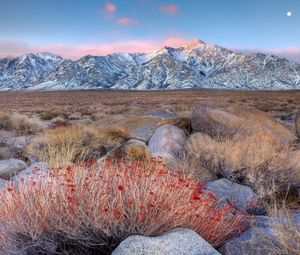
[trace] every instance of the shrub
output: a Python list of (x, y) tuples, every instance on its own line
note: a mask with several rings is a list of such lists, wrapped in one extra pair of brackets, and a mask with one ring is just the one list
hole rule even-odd
[(272, 198), (274, 194), (281, 195), (286, 195), (289, 189), (297, 188), (300, 184), (300, 155), (290, 150), (288, 146), (278, 144), (274, 138), (264, 130), (257, 130), (257, 132), (248, 136), (242, 135), (236, 135), (232, 137), (227, 137), (218, 141), (207, 135), (201, 134), (193, 134), (189, 139), (187, 145), (187, 149), (191, 158), (196, 158), (199, 164), (219, 177), (224, 177), (243, 184), (249, 185), (252, 187), (265, 198)]
[[(122, 161), (117, 164), (107, 161), (102, 165), (82, 163), (52, 170), (41, 181), (21, 180), (18, 188), (9, 185), (6, 191), (0, 191), (1, 206), (0, 211), (0, 253), (9, 255), (20, 250), (35, 254), (85, 254), (108, 254), (123, 240), (131, 235), (137, 234), (149, 236), (155, 236), (178, 227), (186, 227), (194, 230), (209, 242), (217, 248), (229, 239), (237, 235), (246, 228), (247, 224), (245, 215), (237, 212), (229, 206), (221, 207), (214, 195), (208, 192), (193, 178), (177, 173), (172, 172), (164, 166), (153, 161), (143, 167), (141, 163)], [(49, 250), (55, 243), (60, 248), (54, 253)]]
[(69, 111), (56, 109), (50, 109), (52, 110), (42, 111), (40, 114), (40, 118), (43, 120), (51, 120), (57, 118), (68, 119), (71, 113)]
[(178, 118), (165, 119), (159, 122), (159, 125), (166, 125), (166, 124), (178, 127), (185, 131), (186, 134), (188, 134), (190, 133), (192, 129), (191, 124), (191, 120), (189, 118), (183, 117), (176, 117)]
[(0, 129), (3, 129), (8, 131), (12, 131), (16, 132), (17, 135), (29, 135), (34, 134), (42, 130), (42, 125), (39, 121), (31, 119), (28, 116), (19, 114), (20, 113), (14, 113), (10, 114), (6, 113), (7, 114), (2, 114), (0, 117)]
[(103, 156), (106, 152), (106, 150), (119, 144), (129, 139), (128, 135), (119, 130), (111, 129), (99, 128), (89, 125), (78, 125), (74, 126), (59, 127), (54, 129), (46, 130), (44, 133), (42, 138), (32, 142), (28, 149), (30, 154), (37, 156), (39, 160), (46, 162), (52, 167), (56, 167), (79, 161), (83, 161)]
[(87, 108), (83, 108), (79, 109), (79, 111), (82, 116), (87, 115), (91, 115), (96, 112), (94, 111), (96, 110), (94, 110), (90, 108), (86, 107)]
[(268, 252), (266, 254), (283, 255), (300, 255), (300, 235), (299, 214), (294, 214), (295, 212), (287, 209), (285, 202), (283, 203), (276, 201), (271, 207), (267, 207), (268, 213), (270, 216), (268, 224), (267, 224), (269, 229), (267, 232), (273, 234), (268, 235), (264, 229), (260, 228), (256, 228), (255, 233), (258, 241), (256, 245), (264, 246)]

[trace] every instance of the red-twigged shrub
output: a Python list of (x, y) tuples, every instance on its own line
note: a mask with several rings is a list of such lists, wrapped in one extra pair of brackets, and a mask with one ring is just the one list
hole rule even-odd
[[(19, 250), (25, 251), (29, 254), (109, 254), (122, 240), (131, 235), (136, 234), (155, 236), (179, 227), (186, 227), (194, 230), (215, 247), (222, 245), (227, 240), (239, 234), (247, 225), (244, 215), (227, 206), (222, 206), (216, 199), (214, 195), (206, 191), (197, 180), (179, 173), (172, 172), (159, 163), (152, 161), (146, 166), (138, 162), (132, 162), (122, 161), (118, 163), (107, 161), (103, 165), (91, 164), (78, 164), (51, 170), (41, 178), (27, 179), (21, 179), (17, 188), (11, 185), (4, 191), (0, 192), (0, 254), (14, 254)], [(52, 251), (57, 244), (57, 249)]]

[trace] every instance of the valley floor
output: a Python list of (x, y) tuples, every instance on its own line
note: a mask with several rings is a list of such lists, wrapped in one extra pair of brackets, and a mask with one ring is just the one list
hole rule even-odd
[(261, 91), (245, 91), (223, 90), (195, 89), (187, 89), (183, 90), (149, 91), (98, 90), (48, 91), (0, 92), (0, 106), (2, 110), (28, 110), (40, 107), (42, 108), (49, 107), (68, 107), (91, 106), (99, 104), (111, 105), (130, 104), (134, 103), (149, 106), (154, 106), (158, 104), (185, 105), (195, 105), (201, 102), (225, 102), (238, 103), (253, 106), (261, 110), (270, 111), (274, 110), (283, 111), (289, 111), (300, 106), (300, 90)]
[[(194, 90), (153, 91), (127, 91), (105, 90), (73, 91), (0, 92), (0, 254), (58, 254), (91, 255), (158, 254), (161, 249), (169, 249), (171, 254), (196, 254), (213, 254), (236, 255), (273, 254), (300, 255), (300, 91), (238, 91), (198, 89)], [(162, 240), (159, 247), (152, 251), (154, 240)]]

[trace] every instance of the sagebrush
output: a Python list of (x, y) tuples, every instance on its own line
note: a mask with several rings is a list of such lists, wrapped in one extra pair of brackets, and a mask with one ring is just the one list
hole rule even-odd
[(100, 128), (90, 125), (77, 125), (73, 126), (61, 127), (46, 130), (41, 138), (33, 141), (28, 148), (29, 153), (37, 157), (41, 161), (47, 162), (52, 167), (56, 167), (69, 164), (69, 163), (80, 162), (100, 157), (106, 154), (107, 151), (119, 144), (123, 143), (129, 139), (128, 135), (120, 130), (112, 129)]
[(264, 130), (258, 130), (255, 133), (247, 136), (240, 134), (222, 139), (216, 140), (207, 135), (199, 133), (191, 135), (187, 143), (187, 149), (191, 158), (197, 161), (199, 165), (213, 173), (218, 177), (224, 177), (240, 183), (249, 185), (257, 191), (261, 196), (269, 199), (275, 196), (282, 196), (295, 191), (295, 196), (300, 183), (300, 153), (292, 151), (288, 145), (278, 144), (276, 140), (269, 133)]

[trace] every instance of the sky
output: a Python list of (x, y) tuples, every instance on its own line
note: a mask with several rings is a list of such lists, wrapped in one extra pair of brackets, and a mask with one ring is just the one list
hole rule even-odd
[(85, 55), (105, 55), (115, 52), (142, 52), (155, 50), (165, 46), (177, 47), (187, 44), (191, 41), (199, 39), (205, 42), (244, 52), (264, 52), (284, 56), (291, 59), (300, 60), (300, 0), (172, 0), (168, 1), (148, 0), (113, 0), (109, 1), (93, 0), (0, 0), (0, 57), (21, 55), (25, 53), (49, 52), (73, 59), (77, 59)]

